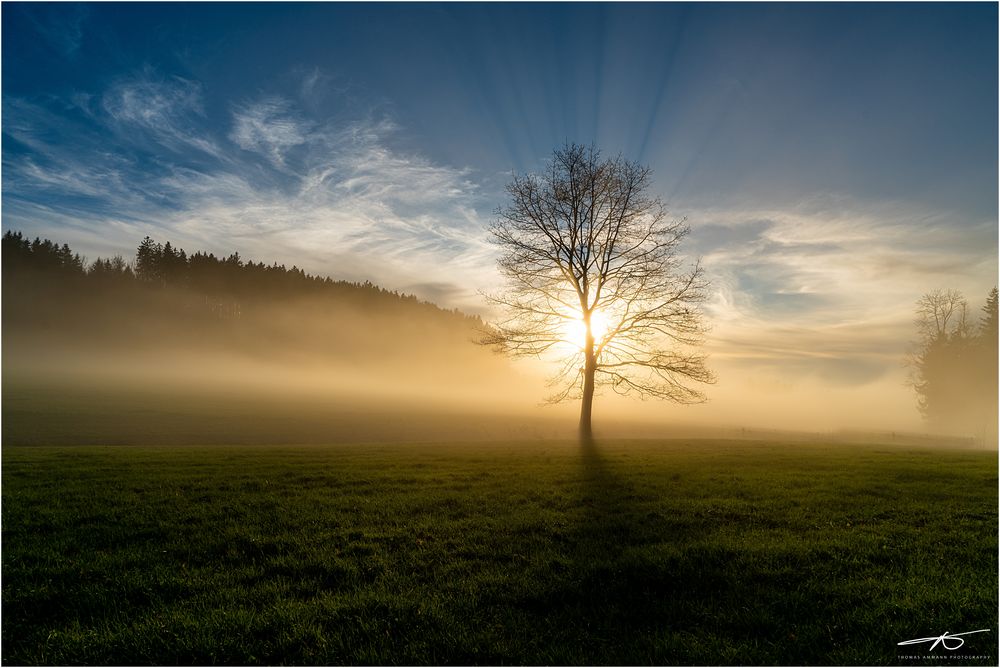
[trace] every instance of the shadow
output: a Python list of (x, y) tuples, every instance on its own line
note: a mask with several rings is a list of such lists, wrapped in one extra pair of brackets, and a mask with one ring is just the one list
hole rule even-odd
[(635, 490), (626, 478), (614, 472), (600, 450), (600, 446), (592, 438), (581, 441), (582, 489), (580, 503), (583, 510), (583, 515), (576, 532), (577, 555), (574, 561), (603, 556), (609, 559), (620, 557), (623, 547), (633, 544), (639, 530), (632, 503), (637, 497)]
[(667, 609), (676, 606), (679, 597), (672, 574), (660, 564), (651, 562), (645, 548), (670, 533), (670, 521), (661, 517), (648, 517), (642, 514), (643, 495), (626, 475), (618, 471), (598, 441), (586, 440), (580, 444), (581, 479), (580, 504), (582, 513), (573, 533), (571, 558), (574, 587), (563, 591), (556, 616), (571, 615), (583, 622), (573, 630), (563, 647), (571, 650), (567, 655), (551, 657), (553, 663), (585, 665), (615, 665), (645, 663), (662, 663), (665, 657), (645, 654), (642, 648), (648, 649), (650, 636), (663, 629), (671, 615)]
[[(732, 552), (723, 549), (713, 550), (697, 546), (711, 536), (714, 528), (690, 516), (660, 512), (663, 490), (643, 485), (641, 469), (634, 468), (624, 453), (596, 442), (580, 442), (581, 481), (579, 502), (581, 513), (568, 544), (569, 574), (537, 601), (546, 619), (545, 628), (553, 641), (544, 657), (530, 657), (532, 664), (542, 658), (548, 665), (728, 665), (746, 663), (749, 657), (732, 652), (733, 632), (743, 641), (761, 629), (733, 626), (732, 610), (753, 608), (760, 593), (752, 573), (740, 573)], [(757, 662), (771, 663), (766, 655)], [(800, 663), (794, 655), (788, 662)], [(780, 596), (781, 588), (772, 590)]]

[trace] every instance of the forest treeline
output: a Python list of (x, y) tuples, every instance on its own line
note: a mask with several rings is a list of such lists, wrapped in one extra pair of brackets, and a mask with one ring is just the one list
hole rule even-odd
[(200, 251), (190, 255), (168, 242), (160, 244), (147, 236), (138, 246), (134, 259), (126, 260), (121, 254), (108, 259), (101, 258), (89, 263), (67, 245), (37, 238), (30, 240), (20, 232), (7, 231), (2, 238), (3, 270), (4, 284), (18, 290), (42, 287), (70, 291), (77, 289), (105, 291), (110, 287), (138, 287), (144, 290), (175, 289), (187, 290), (207, 298), (211, 310), (217, 314), (238, 314), (243, 305), (269, 300), (321, 295), (332, 299), (348, 300), (371, 307), (408, 308), (480, 324), (480, 318), (463, 314), (458, 309), (446, 310), (414, 296), (384, 289), (368, 281), (357, 283), (312, 275), (295, 266), (287, 268), (284, 264), (244, 261), (237, 251), (224, 258)]
[(2, 238), (5, 364), (16, 353), (47, 345), (54, 349), (123, 348), (194, 350), (220, 349), (269, 359), (311, 361), (326, 359), (373, 360), (397, 365), (402, 357), (412, 369), (424, 363), (441, 371), (442, 357), (460, 361), (464, 351), (480, 360), (484, 355), (472, 342), (483, 325), (482, 319), (379, 287), (371, 282), (356, 283), (312, 275), (297, 267), (243, 260), (237, 252), (223, 258), (201, 251), (190, 254), (170, 243), (144, 238), (131, 259), (120, 255), (88, 262), (67, 245), (8, 231)]
[(911, 383), (917, 394), (918, 408), (932, 429), (975, 434), (982, 438), (995, 441), (997, 436), (998, 378), (998, 292), (995, 286), (988, 295), (978, 317), (971, 312), (968, 302), (960, 292), (953, 290), (937, 290), (927, 293), (917, 302), (916, 317), (918, 340), (910, 359)]
[(475, 341), (481, 335), (482, 319), (367, 283), (355, 283), (312, 275), (299, 268), (185, 250), (146, 237), (132, 255), (86, 260), (67, 245), (25, 236), (13, 230), (2, 237), (3, 442), (31, 444), (321, 443), (507, 437), (540, 422), (517, 423), (505, 417), (535, 403), (519, 370)]

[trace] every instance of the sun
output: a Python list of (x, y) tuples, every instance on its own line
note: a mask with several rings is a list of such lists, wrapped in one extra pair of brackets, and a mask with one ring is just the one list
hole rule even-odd
[[(582, 317), (566, 320), (566, 337), (568, 342), (572, 344), (575, 348), (581, 350), (585, 347), (586, 341), (586, 326)], [(594, 311), (591, 316), (591, 325), (592, 331), (595, 341), (600, 341), (608, 331), (608, 318), (600, 311)]]

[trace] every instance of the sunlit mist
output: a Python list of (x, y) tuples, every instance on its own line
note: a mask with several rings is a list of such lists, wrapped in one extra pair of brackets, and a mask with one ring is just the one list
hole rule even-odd
[(851, 666), (997, 665), (998, 306), (1000, 3), (992, 2), (84, 2), (1, 2), (0, 237), (0, 666), (145, 665)]
[[(967, 296), (972, 327), (997, 276), (996, 50), (995, 5), (866, 7), (862, 5), (705, 6), (676, 4), (452, 5), (431, 12), (419, 5), (381, 8), (316, 3), (275, 22), (267, 4), (217, 12), (209, 5), (143, 5), (142, 20), (111, 5), (56, 6), (5, 4), (3, 128), (3, 229), (67, 245), (88, 264), (120, 255), (127, 264), (145, 235), (182, 249), (266, 263), (378, 288), (483, 319), (442, 339), (436, 327), (401, 316), (386, 320), (350, 306), (326, 314), (321, 307), (240, 300), (244, 323), (209, 343), (170, 318), (143, 323), (145, 311), (107, 301), (88, 326), (59, 337), (54, 312), (27, 289), (34, 277), (4, 283), (5, 406), (25, 401), (18, 384), (63, 377), (100, 391), (115, 379), (152, 388), (224, 386), (286, 397), (328, 394), (336, 407), (363, 400), (382, 408), (426, 400), (458, 410), (508, 407), (527, 419), (558, 420), (571, 411), (544, 405), (555, 358), (583, 350), (587, 326), (569, 301), (552, 349), (540, 359), (500, 360), (473, 344), (502, 315), (481, 298), (501, 283), (488, 233), (511, 173), (542, 174), (553, 149), (577, 140), (650, 168), (649, 192), (690, 227), (682, 253), (705, 274), (706, 359), (718, 382), (702, 388), (706, 404), (681, 408), (654, 401), (618, 400), (608, 388), (595, 409), (595, 424), (642, 420), (667, 425), (928, 431), (905, 365), (915, 339), (914, 304), (928, 291), (952, 288)], [(219, 43), (219, 35), (277, 28), (273, 51), (265, 56), (252, 40)], [(591, 317), (591, 333), (600, 341), (621, 316), (602, 305)], [(165, 43), (144, 44), (135, 25), (157, 25)], [(572, 25), (576, 43), (602, 46), (580, 50), (551, 38)], [(184, 48), (164, 44), (182, 33)]]
[[(574, 350), (582, 350), (585, 346), (587, 334), (587, 325), (585, 319), (581, 316), (566, 320), (566, 338)], [(600, 342), (608, 332), (609, 326), (609, 322), (603, 311), (599, 310), (594, 310), (590, 316), (590, 327), (592, 336), (596, 342)]]

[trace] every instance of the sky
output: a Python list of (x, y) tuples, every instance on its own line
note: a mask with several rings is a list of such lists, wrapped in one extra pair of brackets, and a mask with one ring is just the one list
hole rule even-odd
[[(806, 424), (837, 424), (837, 410), (857, 411), (908, 426), (917, 418), (902, 366), (917, 298), (934, 288), (959, 288), (977, 310), (997, 280), (998, 15), (996, 3), (644, 4), (4, 3), (2, 7), (2, 227), (67, 243), (90, 259), (131, 253), (145, 235), (177, 246), (296, 266), (321, 275), (374, 282), (448, 306), (490, 315), (478, 291), (495, 286), (497, 275), (486, 231), (512, 174), (537, 171), (564, 142), (582, 142), (653, 168), (653, 191), (692, 226), (685, 251), (704, 266), (713, 288), (705, 311), (713, 329), (706, 344), (721, 382), (708, 393), (717, 406), (758, 413), (748, 395), (783, 398), (787, 407), (806, 392), (817, 400), (798, 410)], [(835, 411), (821, 409), (823, 392), (845, 398)]]

